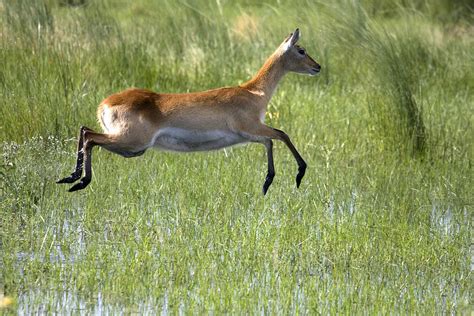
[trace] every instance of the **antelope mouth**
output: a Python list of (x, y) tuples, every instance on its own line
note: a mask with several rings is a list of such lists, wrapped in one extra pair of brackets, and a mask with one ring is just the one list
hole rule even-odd
[(320, 68), (311, 68), (310, 71), (309, 75), (310, 74), (312, 76), (313, 76), (319, 73), (320, 72)]

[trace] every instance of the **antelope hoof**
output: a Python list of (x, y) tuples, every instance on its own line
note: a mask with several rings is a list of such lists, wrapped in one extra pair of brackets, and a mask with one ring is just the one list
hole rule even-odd
[(267, 195), (266, 194), (268, 190), (268, 189), (272, 183), (274, 178), (275, 174), (267, 174), (267, 176), (265, 182), (263, 186), (263, 195)]
[(66, 183), (68, 184), (73, 183), (79, 179), (81, 175), (77, 175), (73, 173), (68, 177), (66, 177), (55, 182), (58, 184), (62, 184)]
[(301, 166), (300, 166), (298, 170), (299, 171), (296, 177), (296, 183), (298, 189), (300, 187), (301, 181), (305, 174), (306, 168), (307, 168), (306, 164)]
[(91, 179), (83, 178), (80, 182), (76, 184), (68, 190), (70, 191), (68, 192), (72, 192), (84, 189), (91, 181)]

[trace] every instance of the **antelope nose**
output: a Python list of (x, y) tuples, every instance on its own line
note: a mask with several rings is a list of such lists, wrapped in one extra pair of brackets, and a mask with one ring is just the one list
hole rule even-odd
[(320, 65), (316, 65), (318, 66), (311, 68), (316, 72), (320, 72), (321, 68), (321, 66)]

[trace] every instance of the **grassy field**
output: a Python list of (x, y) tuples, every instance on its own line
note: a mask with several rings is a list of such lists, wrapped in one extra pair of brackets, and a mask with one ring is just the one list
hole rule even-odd
[[(473, 240), (474, 172), (474, 20), (469, 1), (291, 1), (122, 1), (73, 1), (2, 1), (0, 8), (0, 313), (83, 313), (198, 314), (202, 313), (261, 314), (439, 314), (472, 312), (474, 252)], [(98, 103), (110, 94), (132, 86), (163, 92), (186, 92), (240, 84), (250, 78), (288, 33), (298, 27), (302, 32), (300, 43), (323, 67), (319, 78), (290, 74), (282, 81), (269, 106), (266, 123), (287, 132), (310, 166), (299, 190), (295, 188), (296, 162), (282, 143), (275, 144), (276, 179), (265, 197), (260, 193), (267, 169), (264, 146), (255, 144), (206, 153), (181, 154), (151, 151), (139, 158), (125, 159), (101, 149), (94, 149), (93, 182), (83, 191), (71, 193), (54, 181), (71, 173), (75, 162), (76, 138), (81, 124), (98, 129), (95, 114)]]

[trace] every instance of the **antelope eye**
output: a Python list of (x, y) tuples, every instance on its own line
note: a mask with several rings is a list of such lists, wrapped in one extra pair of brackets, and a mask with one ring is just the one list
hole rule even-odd
[(306, 54), (305, 53), (305, 50), (301, 49), (299, 49), (298, 52), (302, 55)]

